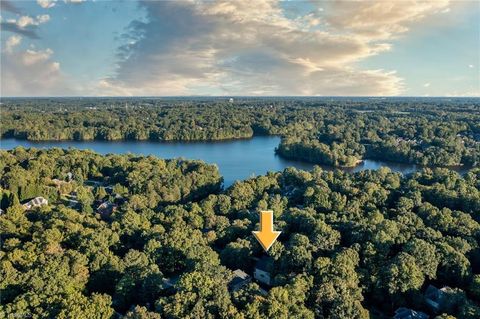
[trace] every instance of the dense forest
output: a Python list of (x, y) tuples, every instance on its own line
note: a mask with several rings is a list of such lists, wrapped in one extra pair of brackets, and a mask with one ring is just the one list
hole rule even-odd
[[(403, 177), (385, 168), (351, 174), (339, 170), (323, 171), (319, 166), (309, 173), (292, 168), (238, 182), (224, 190), (217, 167), (197, 161), (168, 160), (130, 155), (99, 155), (88, 151), (52, 149), (47, 150), (17, 148), (10, 151), (0, 151), (0, 183), (1, 189), (0, 318), (253, 318), (390, 318), (403, 307), (427, 314), (432, 318), (480, 318), (480, 168), (473, 169), (462, 176), (446, 168), (426, 169)], [(452, 121), (435, 127), (432, 121), (383, 115), (377, 118), (345, 112), (342, 116), (356, 118), (348, 127), (330, 131), (326, 112), (318, 121), (318, 138), (327, 142), (361, 127), (367, 132), (373, 123), (361, 125), (360, 120), (375, 120), (399, 134), (390, 121), (404, 122), (404, 138), (414, 138), (419, 126), (424, 137), (448, 139), (450, 132), (473, 132), (479, 127), (465, 113), (451, 112)], [(259, 210), (273, 209), (276, 229), (283, 232), (267, 254), (250, 233), (258, 228)], [(265, 258), (269, 264), (265, 269), (272, 279), (269, 285), (253, 280), (238, 289), (231, 289), (236, 269), (252, 275)], [(289, 123), (281, 129), (287, 135), (289, 127), (309, 129), (309, 113), (322, 113), (322, 109), (304, 108), (291, 117), (305, 117), (305, 122)], [(364, 146), (362, 138), (352, 139), (352, 155), (381, 151), (378, 145)], [(18, 114), (5, 117), (19, 124), (30, 117), (17, 110)], [(42, 204), (32, 208), (24, 203), (34, 197), (44, 197)], [(435, 304), (429, 301), (431, 290), (442, 296)], [(283, 127), (278, 122), (264, 129), (270, 133)], [(66, 112), (63, 121), (80, 116)], [(244, 118), (230, 117), (241, 125)], [(243, 114), (269, 112), (250, 110)], [(285, 138), (285, 147), (293, 144)], [(382, 140), (370, 135), (371, 141)]]
[(276, 151), (281, 156), (325, 165), (353, 167), (364, 159), (373, 159), (430, 166), (480, 166), (480, 99), (456, 99), (400, 98), (396, 99), (358, 98), (238, 98), (233, 101), (219, 98), (175, 99), (133, 98), (31, 99), (13, 98), (2, 99), (0, 123), (0, 138), (13, 138), (33, 140), (124, 140), (183, 141), (216, 140), (247, 138), (257, 135), (281, 135), (283, 139)]

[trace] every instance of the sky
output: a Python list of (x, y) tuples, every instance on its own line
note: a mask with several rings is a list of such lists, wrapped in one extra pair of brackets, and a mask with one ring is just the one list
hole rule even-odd
[(480, 96), (480, 1), (433, 0), (429, 1), (402, 0), (388, 1), (283, 1), (264, 0), (246, 1), (123, 1), (55, 0), (17, 1), (1, 0), (1, 71), (0, 96), (239, 96), (253, 95), (279, 96)]

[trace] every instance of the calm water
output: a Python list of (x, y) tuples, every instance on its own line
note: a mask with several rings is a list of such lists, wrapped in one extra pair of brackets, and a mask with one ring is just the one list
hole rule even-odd
[[(290, 166), (306, 170), (313, 169), (313, 164), (283, 159), (275, 155), (274, 150), (280, 141), (280, 137), (270, 136), (260, 136), (247, 140), (234, 140), (218, 142), (163, 142), (141, 141), (54, 141), (36, 142), (12, 139), (0, 140), (0, 149), (11, 149), (18, 146), (42, 148), (50, 148), (54, 147), (67, 148), (89, 149), (101, 154), (115, 153), (119, 154), (128, 153), (147, 155), (152, 155), (162, 158), (171, 158), (182, 157), (188, 159), (197, 159), (217, 165), (224, 178), (224, 186), (230, 186), (234, 181), (265, 174), (269, 171), (280, 171)], [(420, 168), (415, 165), (409, 165), (378, 161), (365, 160), (363, 164), (351, 169), (344, 169), (353, 172), (368, 169), (377, 169), (383, 166), (387, 166), (394, 171), (406, 174), (413, 172)], [(330, 167), (321, 166), (325, 169), (333, 169)]]

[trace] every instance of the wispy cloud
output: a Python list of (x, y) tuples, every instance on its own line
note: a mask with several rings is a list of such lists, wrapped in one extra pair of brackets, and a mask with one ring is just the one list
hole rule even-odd
[(40, 39), (36, 31), (36, 27), (24, 28), (19, 27), (17, 23), (15, 22), (1, 22), (1, 27), (2, 31), (7, 31), (25, 36), (32, 39)]
[(1, 27), (2, 31), (7, 31), (25, 36), (32, 39), (38, 39), (40, 38), (37, 33), (37, 27), (41, 24), (48, 22), (50, 19), (50, 15), (44, 14), (46, 15), (39, 15), (36, 17), (31, 17), (27, 15), (21, 16), (17, 19), (10, 19), (1, 22)]

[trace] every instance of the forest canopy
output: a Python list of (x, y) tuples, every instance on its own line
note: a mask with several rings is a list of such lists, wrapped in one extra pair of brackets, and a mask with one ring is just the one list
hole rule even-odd
[[(339, 170), (325, 171), (317, 166), (311, 173), (292, 168), (237, 182), (227, 189), (222, 188), (222, 179), (216, 167), (198, 161), (168, 160), (130, 155), (99, 155), (89, 151), (51, 149), (47, 150), (17, 148), (10, 151), (0, 151), (0, 182), (1, 188), (0, 317), (65, 318), (390, 318), (398, 308), (405, 307), (443, 318), (480, 318), (480, 169), (472, 169), (463, 176), (447, 168), (426, 169), (406, 176), (391, 172), (388, 168), (351, 174)], [(275, 228), (283, 232), (268, 253), (271, 286), (253, 281), (234, 292), (230, 287), (236, 269), (252, 275), (261, 259), (268, 257), (250, 232), (258, 229), (259, 210), (274, 210)], [(426, 294), (432, 285), (442, 290), (446, 298), (437, 309), (428, 304)], [(44, 197), (49, 203), (30, 209), (21, 205), (35, 197)]]

